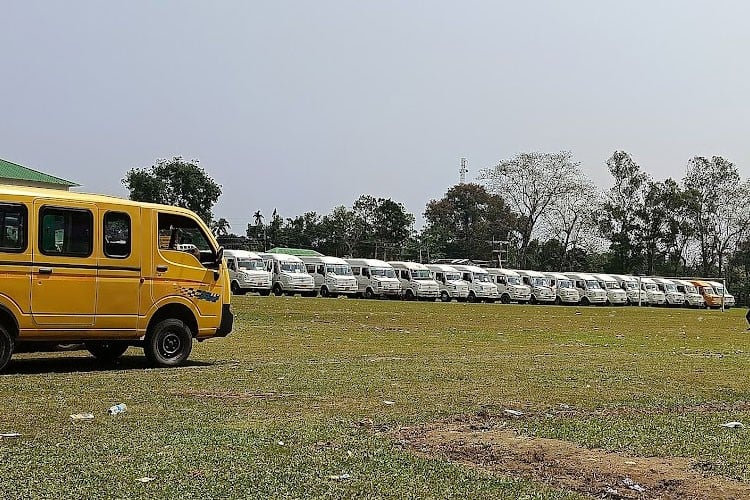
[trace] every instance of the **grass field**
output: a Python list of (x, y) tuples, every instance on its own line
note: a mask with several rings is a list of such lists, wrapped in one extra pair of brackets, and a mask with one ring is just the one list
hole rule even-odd
[[(409, 449), (394, 433), (402, 427), (484, 416), (521, 436), (550, 438), (638, 457), (685, 457), (700, 474), (750, 483), (750, 428), (731, 430), (718, 425), (728, 421), (750, 422), (750, 350), (743, 310), (717, 311), (640, 308), (590, 308), (257, 297), (234, 298), (235, 330), (229, 337), (195, 344), (189, 364), (177, 369), (148, 369), (141, 350), (131, 348), (115, 367), (102, 367), (84, 352), (16, 355), (1, 379), (0, 432), (21, 432), (21, 438), (0, 438), (3, 472), (0, 485), (6, 497), (180, 497), (184, 498), (311, 497), (464, 497), (468, 498), (575, 497), (579, 495), (541, 477), (456, 463), (444, 454)], [(119, 401), (127, 404), (128, 412), (111, 418), (105, 410)], [(73, 422), (70, 414), (94, 412), (93, 422)], [(524, 412), (519, 418), (504, 418), (505, 408)]]

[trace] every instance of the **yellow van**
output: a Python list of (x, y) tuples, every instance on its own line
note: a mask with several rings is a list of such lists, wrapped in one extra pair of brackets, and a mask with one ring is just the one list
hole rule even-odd
[(230, 304), (229, 274), (223, 259), (223, 252), (202, 220), (191, 211), (176, 207), (136, 202), (107, 196), (0, 185), (0, 369), (4, 368), (15, 350), (36, 350), (47, 343), (82, 342), (94, 356), (109, 362), (122, 355), (129, 346), (141, 346), (149, 360), (155, 366), (175, 366), (184, 362), (191, 352), (193, 339), (201, 340), (229, 335), (233, 320)]

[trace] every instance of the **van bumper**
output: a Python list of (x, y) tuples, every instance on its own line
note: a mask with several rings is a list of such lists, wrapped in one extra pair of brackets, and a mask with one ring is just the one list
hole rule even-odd
[(222, 308), (222, 312), (220, 325), (215, 334), (216, 337), (225, 337), (232, 331), (233, 323), (233, 314), (231, 310), (230, 304), (223, 304)]

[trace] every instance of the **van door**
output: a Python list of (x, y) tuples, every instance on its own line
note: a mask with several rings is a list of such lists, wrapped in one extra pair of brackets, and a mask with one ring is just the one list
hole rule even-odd
[(125, 330), (137, 335), (136, 331), (143, 284), (141, 277), (141, 250), (143, 237), (140, 207), (135, 207), (114, 205), (110, 207), (100, 205), (99, 210), (102, 218), (100, 223), (103, 237), (98, 253), (98, 280), (97, 293), (96, 328), (110, 331)]
[(39, 200), (34, 202), (34, 211), (38, 216), (38, 227), (33, 256), (31, 300), (32, 321), (41, 326), (91, 326), (94, 322), (97, 294), (97, 259), (94, 249), (98, 244), (99, 236), (94, 222), (98, 219), (97, 208), (93, 204), (67, 201)]
[[(215, 250), (210, 245), (208, 237), (196, 221), (184, 215), (165, 212), (159, 212), (157, 216), (158, 251), (154, 255), (153, 272), (155, 277), (152, 281), (151, 293), (153, 302), (157, 303), (166, 297), (179, 295), (192, 302), (201, 316), (220, 317), (222, 306), (221, 299), (223, 290), (214, 274), (217, 269), (215, 263), (216, 259)], [(185, 250), (177, 250), (177, 245), (184, 245)]]

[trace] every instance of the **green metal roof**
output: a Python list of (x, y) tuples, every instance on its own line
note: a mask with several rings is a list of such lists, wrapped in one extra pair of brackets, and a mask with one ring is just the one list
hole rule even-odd
[(7, 161), (0, 158), (0, 183), (2, 178), (60, 185), (70, 187), (75, 187), (80, 184), (47, 174)]
[(292, 255), (300, 257), (305, 256), (323, 256), (323, 254), (311, 249), (301, 249), (280, 247), (276, 247), (269, 250), (268, 249), (268, 253), (275, 253)]

